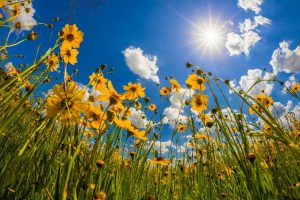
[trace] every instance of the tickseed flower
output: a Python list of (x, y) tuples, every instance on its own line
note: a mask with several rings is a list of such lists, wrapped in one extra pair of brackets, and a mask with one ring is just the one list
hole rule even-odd
[(20, 7), (20, 3), (15, 3), (13, 6), (12, 10), (11, 11), (13, 16), (16, 16), (21, 14)]
[(84, 133), (87, 139), (91, 139), (92, 138), (94, 134), (93, 135), (93, 131), (89, 130), (85, 130), (85, 132)]
[(135, 138), (146, 141), (149, 139), (147, 138), (145, 130), (141, 131), (133, 126), (131, 124), (131, 126), (127, 128), (127, 133), (128, 131), (129, 135), (133, 135)]
[(197, 90), (199, 90), (204, 91), (206, 88), (204, 84), (206, 81), (205, 79), (200, 77), (195, 74), (190, 74), (192, 75), (189, 75), (187, 80), (186, 81), (187, 87)]
[(123, 95), (124, 98), (130, 100), (137, 100), (139, 96), (140, 97), (143, 98), (145, 95), (144, 90), (146, 89), (141, 87), (140, 83), (136, 84), (132, 84), (130, 81), (128, 84), (128, 86), (123, 86), (123, 88), (126, 92)]
[(106, 200), (106, 193), (102, 191), (100, 192), (95, 193), (94, 198), (94, 200)]
[(139, 102), (135, 102), (135, 108), (137, 109), (141, 109), (142, 108), (142, 104)]
[(108, 79), (104, 78), (103, 74), (99, 73), (93, 73), (90, 77), (89, 75), (90, 82), (93, 87), (97, 90), (101, 92), (105, 92), (107, 90), (106, 86), (107, 80)]
[(151, 164), (159, 164), (165, 166), (169, 165), (171, 162), (170, 160), (162, 158), (163, 157), (159, 157), (155, 158), (151, 160), (150, 161)]
[(198, 94), (194, 94), (191, 102), (192, 108), (194, 110), (198, 112), (199, 113), (203, 112), (202, 111), (207, 109), (208, 100), (208, 96), (206, 95)]
[(184, 132), (186, 128), (187, 127), (183, 124), (179, 124), (177, 127), (178, 132)]
[(66, 88), (62, 85), (55, 85), (52, 90), (54, 94), (50, 95), (47, 99), (46, 114), (47, 117), (54, 118), (57, 116), (60, 116), (57, 118), (65, 124), (73, 123), (78, 124), (80, 123), (80, 115), (81, 113), (86, 111), (89, 107), (88, 103), (82, 101), (83, 97), (84, 99), (85, 92), (84, 90), (78, 91), (78, 87), (75, 82), (70, 82), (66, 87)]
[(148, 106), (149, 110), (154, 111), (156, 109), (156, 105), (155, 104), (151, 104)]
[(60, 53), (63, 58), (64, 62), (65, 63), (69, 63), (73, 65), (76, 63), (77, 63), (77, 59), (78, 51), (77, 49), (72, 49), (72, 47), (71, 46), (67, 44), (63, 44), (60, 49)]
[(253, 106), (252, 104), (250, 108), (249, 106), (248, 112), (252, 115), (256, 113), (254, 112), (258, 112), (262, 113), (263, 111), (261, 107), (257, 104), (253, 104)]
[(160, 94), (161, 96), (165, 96), (170, 95), (171, 91), (172, 90), (168, 87), (162, 87), (161, 91), (160, 89)]
[(299, 92), (300, 90), (300, 84), (299, 83), (295, 83), (291, 88), (291, 91), (295, 93)]
[(90, 123), (92, 128), (97, 129), (95, 130), (102, 129), (102, 131), (105, 127), (105, 123), (104, 125), (106, 119), (106, 115), (102, 112), (102, 105), (95, 106), (92, 104), (90, 104), (90, 108), (88, 112), (86, 114), (88, 118), (91, 122)]
[(6, 1), (7, 0), (0, 0), (0, 7), (1, 9), (4, 5)]
[(65, 26), (59, 33), (60, 38), (63, 42), (63, 43), (67, 44), (72, 47), (75, 48), (79, 48), (80, 46), (80, 44), (83, 40), (83, 32), (79, 31), (76, 25), (75, 24), (71, 25), (67, 24)]
[(120, 104), (123, 99), (122, 95), (117, 92), (114, 88), (111, 81), (108, 81), (108, 90), (107, 87), (105, 91), (103, 91), (103, 94), (99, 95), (97, 98), (98, 100), (103, 101), (107, 101), (107, 100), (109, 101), (111, 105), (115, 105)]
[(209, 139), (208, 136), (207, 136), (204, 134), (199, 134), (199, 133), (195, 135), (195, 139), (201, 139), (208, 140)]
[(178, 81), (174, 79), (170, 79), (170, 81), (169, 81), (171, 85), (171, 88), (176, 90), (177, 92), (181, 89), (181, 85), (177, 82)]
[(48, 70), (52, 72), (57, 70), (57, 69), (59, 65), (59, 59), (57, 54), (56, 53), (52, 53), (52, 54), (48, 56), (47, 60), (45, 61), (45, 65), (46, 65)]

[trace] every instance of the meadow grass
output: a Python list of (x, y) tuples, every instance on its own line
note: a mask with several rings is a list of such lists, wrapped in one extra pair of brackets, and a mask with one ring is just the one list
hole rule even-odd
[[(166, 199), (300, 199), (300, 169), (299, 158), (300, 152), (299, 143), (300, 123), (293, 113), (289, 114), (284, 122), (273, 115), (271, 111), (273, 100), (262, 92), (259, 96), (250, 96), (248, 91), (237, 91), (231, 87), (229, 80), (223, 80), (203, 71), (197, 66), (187, 63), (185, 70), (190, 70), (191, 74), (187, 81), (187, 86), (196, 92), (190, 99), (182, 102), (182, 108), (187, 115), (187, 120), (183, 122), (178, 120), (174, 128), (163, 129), (162, 116), (144, 93), (140, 85), (130, 85), (122, 94), (116, 91), (105, 77), (111, 70), (102, 65), (91, 75), (89, 84), (80, 87), (72, 80), (77, 77), (67, 73), (69, 65), (73, 65), (83, 38), (82, 32), (77, 29), (76, 25), (66, 25), (59, 34), (55, 43), (45, 52), (38, 52), (33, 63), (18, 68), (10, 66), (0, 70), (0, 199), (145, 199), (149, 200)], [(155, 124), (149, 123), (145, 128), (139, 128), (133, 125), (129, 118), (132, 107), (150, 112), (154, 119), (158, 119)], [(7, 48), (18, 48), (18, 44), (37, 39), (37, 33), (33, 31), (29, 33), (27, 38), (9, 44), (10, 33), (0, 47), (1, 67), (11, 59), (7, 52)], [(64, 68), (64, 81), (56, 84), (53, 89), (43, 95), (45, 85), (54, 82), (49, 76), (61, 64)], [(169, 134), (173, 145), (166, 154), (154, 148), (156, 142), (161, 143), (162, 134)], [(166, 92), (161, 98), (167, 100), (170, 94), (178, 92), (182, 87), (175, 79), (170, 79), (170, 86), (166, 86)], [(299, 100), (298, 91), (286, 87), (289, 97)], [(184, 150), (179, 151), (183, 134), (191, 136), (186, 140)], [(13, 22), (14, 17), (0, 20), (3, 25)], [(264, 81), (279, 82), (274, 76), (271, 80), (259, 80), (254, 85)], [(86, 91), (100, 91), (100, 95), (92, 95)], [(232, 92), (230, 97), (226, 94), (229, 88)], [(198, 112), (199, 118), (191, 109)], [(209, 95), (207, 100), (204, 95)], [(96, 106), (96, 101), (101, 103)]]

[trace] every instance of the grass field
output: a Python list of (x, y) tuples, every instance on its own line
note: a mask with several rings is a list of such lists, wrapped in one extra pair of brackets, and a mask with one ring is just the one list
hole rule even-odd
[[(153, 200), (160, 199), (300, 199), (300, 146), (300, 124), (294, 113), (289, 113), (284, 120), (276, 118), (271, 111), (273, 104), (272, 96), (267, 95), (262, 91), (258, 96), (250, 96), (248, 91), (236, 91), (231, 85), (229, 80), (224, 80), (208, 72), (204, 72), (199, 66), (188, 63), (181, 68), (190, 72), (184, 86), (178, 83), (175, 78), (169, 78), (169, 85), (159, 86), (161, 100), (167, 101), (171, 95), (175, 95), (184, 87), (189, 88), (190, 98), (181, 100), (182, 109), (189, 115), (186, 122), (178, 120), (172, 129), (164, 129), (162, 114), (145, 94), (146, 89), (138, 83), (128, 83), (122, 91), (116, 91), (107, 76), (112, 71), (103, 63), (89, 78), (89, 84), (81, 85), (74, 81), (77, 71), (71, 74), (67, 73), (77, 61), (77, 56), (80, 51), (80, 45), (86, 35), (75, 25), (66, 24), (56, 36), (56, 43), (45, 52), (39, 52), (31, 64), (23, 66), (6, 65), (12, 57), (7, 50), (11, 48), (17, 48), (20, 43), (29, 43), (37, 38), (37, 32), (29, 32), (26, 37), (8, 44), (9, 34), (0, 47), (0, 161), (0, 199), (118, 199), (122, 200), (137, 199)], [(145, 111), (153, 119), (161, 119), (147, 124), (142, 128), (136, 126), (130, 119), (132, 109)], [(163, 134), (170, 134), (173, 148), (164, 154), (159, 146)], [(290, 98), (299, 101), (299, 83), (285, 89)], [(63, 66), (63, 82), (56, 82), (49, 77), (59, 66)], [(1, 25), (9, 24), (15, 17), (0, 19)], [(280, 83), (275, 76), (268, 80), (258, 80), (254, 85), (264, 81)], [(53, 83), (53, 89), (46, 92), (42, 88)], [(183, 145), (179, 139), (183, 135), (189, 135)], [(232, 92), (229, 96), (225, 94), (230, 88)], [(233, 106), (229, 98), (236, 102)], [(17, 7), (15, 16), (19, 15)]]

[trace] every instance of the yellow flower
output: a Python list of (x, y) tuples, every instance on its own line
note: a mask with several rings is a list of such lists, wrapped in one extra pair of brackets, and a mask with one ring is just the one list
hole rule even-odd
[(208, 136), (207, 136), (204, 134), (199, 134), (199, 133), (195, 135), (195, 139), (201, 139), (208, 140)]
[(86, 114), (88, 118), (91, 122), (91, 127), (97, 130), (99, 129), (103, 130), (106, 126), (105, 125), (106, 116), (102, 111), (102, 105), (95, 106), (92, 104), (90, 104), (89, 110)]
[(140, 83), (136, 84), (132, 84), (130, 81), (128, 84), (128, 86), (123, 86), (123, 88), (126, 92), (123, 95), (123, 97), (129, 100), (136, 100), (139, 98), (137, 97), (142, 97), (142, 99), (145, 95), (144, 91), (145, 89), (141, 87)]
[(198, 112), (199, 113), (203, 112), (202, 111), (207, 109), (208, 100), (208, 96), (206, 95), (198, 94), (194, 94), (191, 102), (192, 108), (194, 110)]
[(211, 122), (211, 118), (210, 115), (206, 114), (199, 114), (198, 117), (201, 121), (205, 124), (209, 122)]
[(151, 160), (150, 161), (151, 164), (158, 164), (166, 166), (170, 164), (172, 162), (170, 160), (162, 158), (163, 157), (159, 157), (155, 158)]
[(263, 112), (262, 108), (258, 105), (257, 104), (253, 104), (253, 106), (252, 104), (250, 108), (249, 106), (248, 112), (252, 115), (256, 113), (254, 112), (258, 112), (262, 113)]
[(107, 88), (104, 92), (103, 90), (103, 94), (102, 94), (97, 97), (98, 100), (103, 101), (110, 101), (108, 102), (112, 105), (115, 105), (120, 104), (123, 99), (122, 95), (121, 95), (117, 92), (116, 91), (113, 86), (111, 81), (108, 81), (108, 90)]
[(179, 124), (177, 127), (178, 132), (184, 132), (186, 128), (187, 127), (183, 124)]
[(80, 44), (83, 40), (83, 32), (79, 31), (76, 25), (75, 24), (71, 25), (67, 24), (65, 26), (59, 34), (60, 38), (63, 42), (63, 43), (67, 44), (72, 47), (75, 48), (79, 48), (80, 46)]
[(204, 91), (206, 88), (204, 84), (206, 80), (205, 79), (200, 77), (195, 74), (191, 74), (190, 76), (189, 74), (187, 81), (186, 79), (186, 83), (188, 87), (196, 90), (200, 90)]
[(60, 49), (60, 53), (63, 58), (63, 59), (65, 63), (69, 63), (73, 65), (76, 63), (77, 63), (77, 59), (78, 51), (77, 49), (71, 49), (73, 48), (69, 45), (65, 44), (63, 44)]
[(13, 8), (11, 11), (13, 16), (16, 16), (21, 14), (20, 5), (20, 3), (14, 3)]
[(131, 134), (133, 134), (134, 137), (141, 140), (147, 141), (149, 139), (146, 137), (146, 133), (145, 130), (141, 131), (140, 130), (135, 128), (132, 126), (126, 130)]
[(263, 105), (268, 108), (269, 107), (272, 105), (273, 105), (273, 99), (271, 97), (267, 96), (266, 96), (263, 101)]
[(265, 100), (266, 95), (264, 93), (260, 93), (260, 94), (255, 97), (255, 98), (258, 102), (263, 103), (264, 98)]
[(162, 87), (161, 91), (160, 89), (160, 94), (161, 96), (165, 96), (170, 95), (171, 91), (172, 90), (168, 87)]
[(178, 80), (172, 79), (170, 79), (171, 88), (174, 89), (178, 92), (181, 88), (180, 84), (176, 81)]
[(89, 77), (91, 85), (92, 85), (95, 89), (100, 91), (101, 92), (105, 92), (107, 90), (106, 86), (107, 80), (108, 79), (104, 78), (103, 74), (99, 73), (94, 73), (90, 76)]
[(291, 88), (291, 91), (295, 93), (299, 92), (300, 90), (300, 84), (299, 83), (295, 83)]
[(135, 102), (135, 108), (137, 109), (141, 109), (142, 108), (142, 104), (139, 102)]
[(55, 85), (52, 90), (54, 94), (51, 95), (47, 98), (46, 115), (47, 116), (51, 118), (55, 118), (57, 115), (59, 120), (63, 122), (65, 124), (69, 124), (73, 123), (78, 124), (80, 123), (80, 114), (85, 111), (89, 108), (89, 105), (81, 100), (84, 98), (85, 92), (86, 91), (80, 90), (82, 91), (78, 91), (78, 87), (75, 82), (69, 82), (65, 89), (63, 85)]
[(48, 56), (47, 60), (45, 62), (46, 65), (48, 70), (52, 72), (57, 70), (57, 69), (59, 65), (59, 59), (57, 54), (56, 53), (52, 53), (52, 54)]
[(1, 9), (4, 5), (6, 1), (7, 0), (0, 0), (0, 7)]
[(154, 111), (156, 109), (156, 105), (155, 104), (151, 104), (148, 106), (149, 110)]
[(91, 139), (92, 138), (94, 134), (93, 135), (93, 131), (87, 130), (86, 129), (84, 133), (87, 139)]

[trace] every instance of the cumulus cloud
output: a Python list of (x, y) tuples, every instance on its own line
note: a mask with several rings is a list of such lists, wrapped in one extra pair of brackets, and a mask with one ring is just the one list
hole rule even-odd
[(171, 104), (169, 107), (165, 108), (163, 114), (164, 114), (163, 123), (165, 124), (169, 124), (173, 129), (176, 125), (176, 124), (181, 122), (184, 123), (187, 121), (187, 117), (184, 115), (184, 111), (185, 101), (192, 98), (194, 91), (190, 89), (183, 88), (182, 87), (178, 93), (176, 90), (173, 90), (171, 94), (170, 95), (170, 100)]
[[(22, 6), (19, 7), (20, 11), (21, 14), (16, 17), (12, 22), (12, 24), (14, 24), (18, 22), (20, 22), (22, 26), (20, 30), (16, 30), (17, 33), (19, 33), (23, 31), (29, 31), (32, 27), (33, 26), (37, 24), (37, 22), (34, 18), (35, 10), (32, 5), (32, 1), (25, 1)], [(4, 15), (8, 18), (13, 16), (12, 9), (13, 11), (13, 6), (11, 5), (5, 5), (2, 9), (4, 13)], [(18, 1), (14, 1), (12, 2), (16, 2)]]
[(271, 24), (271, 20), (268, 18), (264, 17), (260, 15), (259, 16), (255, 16), (254, 19), (255, 20), (247, 19), (242, 23), (239, 24), (240, 32), (247, 32), (255, 29), (259, 26), (265, 26)]
[(266, 72), (261, 71), (263, 70), (257, 69), (249, 69), (247, 73), (247, 75), (241, 76), (240, 81), (239, 79), (238, 84), (236, 80), (235, 80), (230, 83), (233, 88), (238, 91), (242, 89), (245, 93), (246, 92), (252, 87), (248, 94), (251, 96), (255, 96), (259, 94), (263, 89), (266, 95), (270, 95), (273, 89), (273, 84), (266, 81), (263, 81), (257, 84), (253, 87), (252, 86), (259, 80), (269, 80), (272, 78), (270, 73)]
[(230, 57), (231, 56), (235, 55), (239, 55), (242, 53), (243, 53), (248, 56), (251, 48), (262, 38), (256, 32), (252, 31), (249, 31), (242, 34), (237, 34), (232, 32), (227, 34), (227, 40), (225, 46), (229, 52)]
[(157, 57), (155, 56), (144, 54), (142, 49), (131, 46), (130, 46), (122, 52), (125, 58), (126, 63), (130, 70), (134, 73), (140, 77), (145, 79), (154, 81), (155, 83), (159, 83), (159, 78), (157, 75), (158, 70), (157, 61)]
[(287, 88), (289, 88), (293, 85), (297, 83), (296, 80), (295, 75), (290, 76), (289, 78), (284, 84), (285, 87), (282, 91), (283, 94), (287, 94), (285, 93), (287, 92), (285, 88)]
[(144, 129), (148, 127), (146, 126), (153, 126), (154, 124), (153, 122), (148, 120), (144, 112), (140, 110), (136, 110), (135, 108), (130, 108), (131, 114), (131, 116), (129, 116), (129, 119), (133, 125), (134, 124), (137, 127), (141, 129)]
[(238, 6), (242, 8), (247, 11), (248, 9), (253, 11), (257, 14), (261, 11), (261, 7), (260, 7), (263, 2), (263, 0), (239, 0), (238, 2)]
[(293, 107), (293, 105), (292, 101), (288, 101), (286, 105), (284, 105), (280, 102), (274, 102), (272, 107), (270, 109), (271, 114), (273, 115), (275, 119), (279, 121), (283, 126), (288, 127), (289, 125), (289, 123), (287, 117), (289, 113), (290, 112), (294, 113), (296, 119), (299, 120), (300, 120), (300, 103)]
[(282, 71), (288, 73), (294, 72), (295, 73), (299, 73), (300, 71), (300, 46), (297, 46), (294, 50), (290, 50), (289, 47), (289, 43), (285, 41), (283, 41), (279, 43), (279, 48), (275, 49), (273, 53), (272, 58), (270, 62), (273, 68), (273, 70), (275, 74)]

